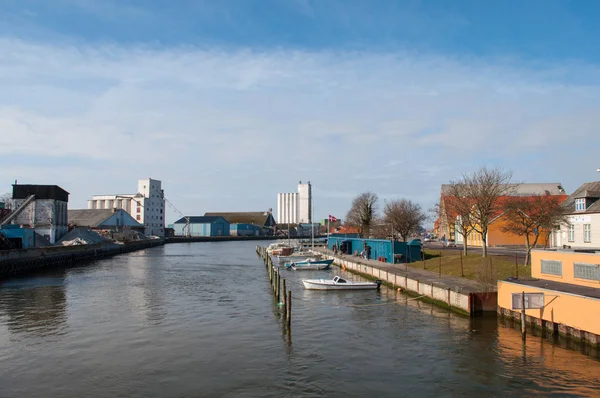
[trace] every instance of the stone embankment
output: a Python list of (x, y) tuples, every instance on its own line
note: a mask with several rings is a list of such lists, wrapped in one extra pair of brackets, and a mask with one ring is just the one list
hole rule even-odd
[(497, 293), (494, 286), (486, 286), (475, 281), (463, 278), (444, 276), (440, 277), (435, 273), (408, 267), (404, 264), (393, 264), (364, 259), (360, 257), (339, 254), (335, 255), (332, 251), (325, 249), (315, 249), (328, 258), (334, 260), (334, 264), (348, 271), (365, 276), (372, 279), (379, 279), (385, 284), (395, 289), (399, 288), (409, 294), (424, 296), (431, 301), (441, 306), (463, 314), (473, 316), (488, 313), (497, 313)]
[(54, 267), (60, 267), (73, 265), (81, 262), (95, 260), (101, 258), (157, 246), (164, 245), (165, 241), (162, 239), (149, 239), (118, 244), (111, 244), (109, 245), (101, 243), (71, 246), (55, 246), (40, 248), (0, 251), (0, 279), (26, 273)]

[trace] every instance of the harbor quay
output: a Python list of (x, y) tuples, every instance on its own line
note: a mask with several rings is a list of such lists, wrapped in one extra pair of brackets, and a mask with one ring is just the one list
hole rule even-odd
[(356, 256), (337, 253), (325, 248), (313, 249), (327, 258), (335, 260), (333, 264), (345, 270), (373, 279), (381, 280), (385, 284), (393, 288), (398, 288), (408, 294), (421, 296), (425, 299), (464, 315), (475, 316), (483, 315), (487, 313), (494, 314), (497, 310), (497, 293), (494, 286), (486, 285), (469, 279), (447, 276), (440, 277), (435, 273), (410, 267), (405, 264), (397, 264), (366, 259)]
[(90, 261), (158, 246), (165, 245), (165, 239), (148, 239), (118, 244), (106, 244), (100, 243), (69, 246), (53, 246), (40, 248), (20, 249), (0, 251), (0, 280), (23, 274), (39, 271), (55, 267), (66, 267)]

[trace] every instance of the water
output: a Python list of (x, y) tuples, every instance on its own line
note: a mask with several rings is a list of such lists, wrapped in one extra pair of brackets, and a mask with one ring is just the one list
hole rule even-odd
[(332, 276), (341, 270), (284, 272), (294, 296), (291, 340), (283, 331), (279, 310), (271, 294), (264, 265), (254, 253), (255, 242), (173, 244), (108, 259), (80, 267), (0, 282), (0, 397), (329, 397), (468, 396), (597, 396), (600, 386), (600, 361), (532, 337), (524, 348), (517, 330), (496, 325), (496, 320), (479, 320), (473, 325), (469, 320), (385, 288), (380, 292), (320, 292), (303, 290), (298, 278)]

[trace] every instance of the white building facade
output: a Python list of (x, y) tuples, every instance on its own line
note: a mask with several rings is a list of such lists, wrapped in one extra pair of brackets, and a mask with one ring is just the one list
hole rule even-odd
[(298, 192), (292, 193), (278, 193), (277, 204), (277, 223), (282, 224), (289, 224), (312, 223), (312, 190), (310, 181), (305, 184), (300, 181), (298, 185)]
[(566, 199), (562, 204), (567, 214), (568, 224), (561, 226), (560, 230), (553, 232), (552, 243), (555, 247), (570, 247), (574, 249), (593, 249), (600, 250), (600, 181), (585, 183)]
[(136, 194), (95, 195), (88, 202), (88, 209), (123, 209), (144, 226), (145, 234), (147, 235), (164, 236), (165, 224), (165, 205), (164, 192), (161, 186), (161, 180), (147, 179), (138, 181), (138, 190)]

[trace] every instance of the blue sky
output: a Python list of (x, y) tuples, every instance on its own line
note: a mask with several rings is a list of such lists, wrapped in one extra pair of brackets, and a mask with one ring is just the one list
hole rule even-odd
[(169, 200), (185, 213), (195, 215), (210, 211), (275, 209), (277, 192), (294, 191), (298, 180), (312, 180), (317, 217), (344, 216), (354, 195), (366, 190), (377, 192), (383, 201), (405, 196), (429, 208), (438, 198), (440, 184), (483, 165), (500, 166), (513, 171), (516, 182), (562, 182), (569, 192), (585, 181), (598, 180), (600, 105), (600, 1), (436, 1), (222, 0), (218, 1), (0, 0), (0, 129), (4, 145), (0, 146), (0, 191), (9, 191), (11, 182), (58, 184), (71, 192), (71, 208), (84, 207), (91, 194), (135, 191), (137, 178), (161, 178)]

